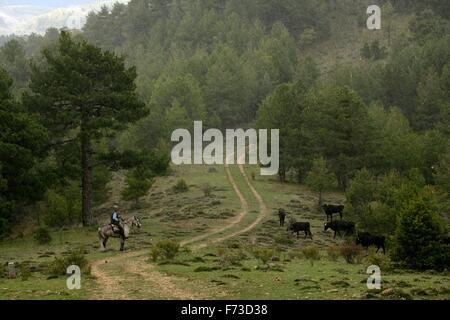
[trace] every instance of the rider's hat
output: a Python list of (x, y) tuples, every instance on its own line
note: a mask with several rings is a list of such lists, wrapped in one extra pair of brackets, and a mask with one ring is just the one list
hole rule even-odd
[(119, 209), (119, 206), (118, 205), (114, 205), (113, 208), (114, 209)]

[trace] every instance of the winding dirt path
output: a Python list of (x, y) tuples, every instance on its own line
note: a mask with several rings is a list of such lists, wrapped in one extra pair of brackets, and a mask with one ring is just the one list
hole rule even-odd
[[(155, 270), (154, 266), (147, 262), (147, 250), (141, 250), (123, 254), (119, 256), (111, 257), (95, 261), (91, 265), (91, 273), (96, 279), (99, 284), (101, 289), (96, 292), (93, 297), (95, 299), (110, 300), (117, 299), (130, 299), (129, 295), (124, 290), (122, 284), (127, 282), (127, 277), (138, 278), (141, 283), (140, 288), (147, 289), (150, 297), (157, 291), (158, 298), (165, 299), (179, 299), (183, 300), (204, 299), (209, 298), (201, 293), (182, 288), (174, 283), (175, 279), (172, 277)], [(225, 164), (225, 173), (239, 200), (241, 208), (239, 214), (227, 221), (227, 225), (211, 229), (204, 234), (182, 241), (180, 245), (185, 246), (189, 245), (192, 249), (196, 250), (207, 247), (212, 244), (219, 243), (234, 237), (247, 233), (261, 223), (267, 215), (267, 206), (248, 178), (243, 165), (239, 165), (240, 172), (244, 179), (248, 187), (257, 200), (260, 209), (256, 218), (252, 223), (245, 227), (236, 231), (222, 235), (220, 235), (226, 231), (239, 225), (245, 217), (249, 214), (247, 201), (240, 190), (232, 175), (228, 164)], [(112, 265), (122, 270), (114, 274), (105, 269)], [(178, 281), (183, 281), (183, 278), (177, 278)]]

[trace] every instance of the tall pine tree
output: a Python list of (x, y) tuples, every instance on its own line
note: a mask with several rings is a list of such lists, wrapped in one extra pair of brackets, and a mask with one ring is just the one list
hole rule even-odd
[(81, 153), (82, 185), (82, 219), (83, 225), (88, 225), (92, 216), (92, 188), (93, 166), (93, 142), (105, 136), (113, 136), (120, 130), (124, 129), (128, 123), (136, 121), (145, 115), (145, 105), (139, 101), (135, 89), (136, 69), (125, 67), (125, 58), (108, 51), (103, 51), (81, 39), (76, 41), (66, 32), (61, 32), (56, 48), (48, 48), (43, 51), (44, 64), (32, 65), (31, 80), (30, 87), (33, 93), (24, 96), (24, 100), (30, 109), (40, 114), (43, 122), (55, 138), (52, 145), (59, 146), (69, 141), (75, 141), (80, 144)]

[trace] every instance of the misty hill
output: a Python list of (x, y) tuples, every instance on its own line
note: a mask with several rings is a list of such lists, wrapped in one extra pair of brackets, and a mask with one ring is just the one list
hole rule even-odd
[(21, 35), (28, 35), (32, 33), (43, 34), (49, 28), (61, 28), (65, 27), (71, 29), (81, 29), (84, 25), (90, 12), (99, 12), (103, 5), (111, 9), (115, 3), (128, 3), (130, 0), (99, 0), (89, 4), (77, 6), (72, 6), (54, 9), (50, 8), (34, 6), (0, 6), (0, 35), (8, 35), (12, 34)]

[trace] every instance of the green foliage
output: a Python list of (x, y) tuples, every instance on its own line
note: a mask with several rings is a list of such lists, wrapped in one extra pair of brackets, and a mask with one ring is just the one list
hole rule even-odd
[(447, 150), (447, 152), (442, 158), (439, 163), (435, 168), (434, 175), (434, 179), (436, 183), (437, 190), (440, 192), (440, 199), (442, 203), (443, 210), (447, 210), (447, 213), (450, 208), (450, 144)]
[(162, 259), (171, 261), (172, 260), (176, 257), (179, 252), (180, 248), (180, 244), (177, 242), (170, 240), (160, 240), (153, 245), (151, 249), (150, 254), (153, 260), (156, 261), (162, 258)]
[(347, 87), (333, 86), (317, 89), (313, 92), (310, 98), (310, 102), (303, 115), (305, 140), (307, 144), (307, 151), (311, 154), (320, 155), (328, 161), (332, 170), (335, 174), (338, 180), (339, 187), (343, 188), (347, 187), (351, 174), (356, 170), (361, 168), (366, 161), (374, 143), (374, 131), (366, 107), (358, 95)]
[(373, 60), (378, 60), (386, 58), (387, 55), (386, 48), (380, 45), (380, 42), (377, 40), (375, 40), (370, 44), (366, 42), (361, 50), (361, 55), (364, 59)]
[(174, 186), (173, 188), (175, 192), (180, 193), (188, 192), (189, 188), (185, 180), (181, 178), (180, 178)]
[(340, 248), (337, 246), (331, 246), (327, 248), (327, 256), (329, 260), (333, 261), (337, 261), (341, 254), (340, 252)]
[(413, 39), (418, 42), (422, 44), (431, 39), (440, 38), (449, 33), (448, 21), (442, 18), (437, 15), (431, 10), (427, 9), (419, 13), (410, 21), (409, 28), (413, 35)]
[(280, 165), (279, 176), (281, 181), (286, 180), (286, 172), (291, 169), (296, 169), (300, 181), (304, 177), (307, 166), (309, 162), (305, 148), (306, 142), (301, 129), (304, 122), (302, 115), (308, 103), (307, 98), (308, 87), (301, 82), (293, 84), (285, 84), (278, 86), (272, 94), (265, 99), (258, 110), (256, 122), (259, 128), (280, 129)]
[(238, 248), (220, 247), (217, 252), (220, 259), (220, 263), (221, 267), (225, 269), (233, 266), (237, 266), (241, 265), (241, 261), (246, 258), (246, 254), (245, 253), (242, 249)]
[(211, 185), (212, 184), (206, 183), (201, 187), (202, 191), (203, 192), (205, 197), (211, 197), (212, 193), (214, 189)]
[(316, 31), (312, 28), (306, 28), (301, 34), (299, 38), (299, 43), (301, 47), (307, 47), (313, 44), (317, 40), (318, 36)]
[(1, 125), (0, 146), (0, 237), (9, 230), (11, 220), (15, 212), (15, 207), (17, 203), (24, 202), (32, 203), (40, 199), (43, 195), (47, 186), (45, 175), (36, 169), (38, 162), (45, 154), (45, 146), (47, 142), (47, 133), (35, 118), (25, 111), (23, 107), (14, 100), (11, 93), (12, 81), (8, 74), (0, 68), (0, 121)]
[(336, 178), (334, 174), (328, 170), (326, 161), (322, 158), (318, 158), (313, 161), (312, 167), (305, 180), (305, 184), (313, 190), (319, 192), (319, 206), (322, 205), (322, 192), (333, 188), (337, 186)]
[(258, 248), (253, 250), (253, 254), (255, 258), (259, 260), (265, 265), (275, 256), (275, 252), (274, 249), (270, 248)]
[(394, 269), (394, 265), (390, 259), (388, 255), (377, 253), (376, 254), (374, 250), (371, 250), (371, 251), (367, 257), (365, 257), (364, 261), (365, 261), (367, 265), (374, 265), (379, 266), (383, 273), (384, 272), (388, 272), (393, 270)]
[[(95, 169), (93, 173), (93, 181), (92, 185), (93, 189), (93, 201), (94, 205), (98, 205), (104, 203), (108, 199), (109, 195), (109, 191), (108, 184), (112, 178), (112, 173), (110, 169), (106, 166), (102, 166), (98, 165)], [(81, 189), (78, 184), (76, 190), (75, 187), (72, 187), (73, 196), (80, 198), (81, 194), (80, 193)]]
[(305, 258), (310, 261), (311, 265), (313, 266), (315, 261), (320, 260), (321, 258), (320, 251), (319, 247), (314, 245), (310, 245), (302, 249), (302, 252)]
[(63, 188), (57, 190), (51, 189), (47, 191), (42, 201), (39, 202), (39, 215), (43, 217), (43, 222), (50, 227), (56, 227), (60, 228), (64, 226), (67, 226), (80, 221), (81, 211), (81, 196), (80, 187), (78, 182), (73, 181)]
[(340, 253), (347, 263), (352, 264), (359, 261), (361, 257), (362, 253), (362, 251), (361, 247), (355, 244), (345, 243), (347, 244), (343, 244), (340, 248)]
[(37, 243), (41, 245), (44, 245), (49, 244), (52, 240), (50, 233), (48, 229), (43, 227), (41, 227), (37, 229), (34, 234), (34, 238)]
[(434, 194), (429, 188), (426, 188), (415, 194), (410, 194), (409, 198), (404, 203), (400, 210), (395, 236), (395, 248), (393, 258), (406, 266), (413, 268), (422, 269), (436, 268), (439, 269), (447, 267), (450, 262), (450, 253), (448, 245), (443, 244), (439, 242), (441, 236), (445, 230), (437, 212)]
[(126, 188), (123, 190), (122, 195), (123, 199), (127, 201), (133, 200), (137, 203), (140, 198), (146, 195), (154, 183), (154, 178), (152, 172), (142, 167), (138, 167), (126, 173)]
[(290, 249), (287, 254), (288, 254), (289, 259), (293, 260), (296, 259), (302, 259), (300, 258), (304, 257), (303, 252), (299, 249)]
[(42, 51), (43, 61), (39, 64), (33, 63), (32, 67), (30, 87), (31, 92), (24, 95), (24, 102), (29, 110), (38, 114), (43, 123), (52, 135), (54, 149), (65, 145), (64, 141), (68, 140), (77, 141), (80, 147), (80, 152), (77, 157), (81, 164), (83, 177), (82, 182), (82, 188), (84, 192), (82, 220), (84, 225), (88, 224), (92, 215), (92, 194), (93, 142), (98, 141), (102, 138), (114, 136), (119, 131), (124, 129), (128, 123), (134, 122), (146, 114), (144, 104), (140, 102), (135, 92), (136, 69), (125, 67), (125, 58), (91, 45), (84, 40), (76, 40), (66, 32), (61, 32), (58, 42), (54, 48), (47, 48)]
[(29, 67), (25, 51), (21, 42), (16, 39), (12, 39), (7, 42), (1, 47), (0, 52), (0, 66), (6, 70), (10, 74), (14, 81), (15, 89), (22, 89), (26, 87), (27, 82), (29, 78)]
[(81, 250), (70, 253), (67, 257), (60, 258), (56, 258), (48, 264), (48, 267), (47, 271), (50, 276), (62, 276), (66, 275), (68, 267), (73, 265), (78, 266), (83, 274), (90, 274), (89, 262)]

